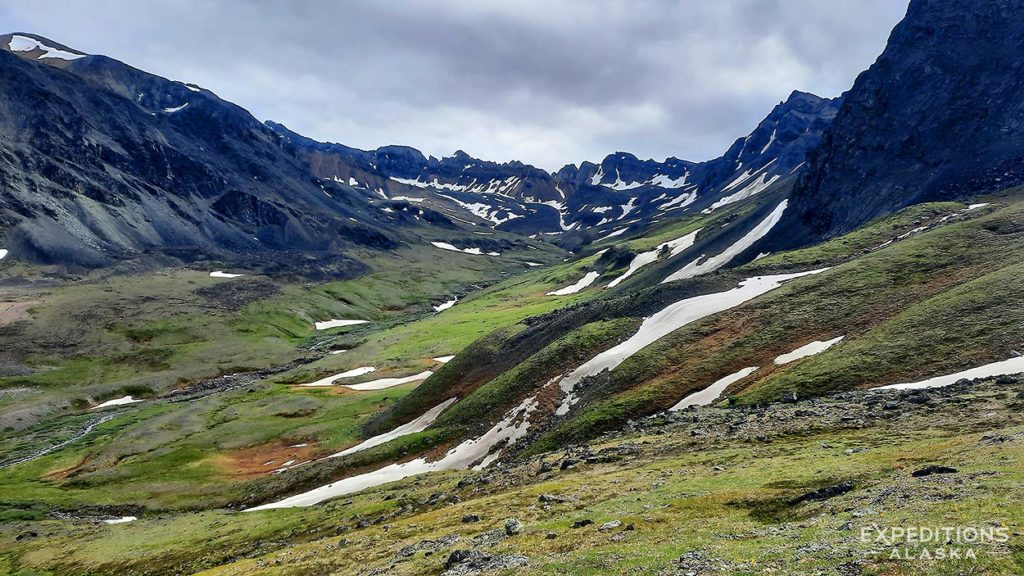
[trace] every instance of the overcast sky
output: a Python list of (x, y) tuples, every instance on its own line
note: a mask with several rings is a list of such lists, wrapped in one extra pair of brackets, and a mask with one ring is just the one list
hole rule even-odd
[(566, 163), (600, 159), (612, 151), (629, 151), (643, 158), (704, 160), (720, 155), (734, 139), (745, 134), (794, 88), (832, 97), (849, 88), (857, 74), (873, 62), (907, 6), (903, 0), (461, 0), (401, 1), (115, 0), (50, 0), (0, 3), (0, 19), (10, 31), (34, 32), (85, 52), (106, 54), (142, 69), (174, 79), (197, 83), (250, 110), (259, 119), (274, 119), (309, 137), (364, 148), (406, 143), (438, 157), (462, 149), (474, 156), (499, 161), (518, 159), (553, 171)]

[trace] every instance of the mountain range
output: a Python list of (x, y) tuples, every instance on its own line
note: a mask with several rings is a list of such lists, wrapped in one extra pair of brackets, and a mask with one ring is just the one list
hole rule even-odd
[[(445, 159), (429, 158), (411, 147), (389, 146), (370, 151), (312, 141), (273, 122), (261, 123), (245, 110), (198, 86), (167, 80), (103, 56), (87, 55), (40, 36), (19, 33), (0, 36), (0, 70), (6, 86), (18, 87), (0, 94), (3, 197), (0, 202), (4, 239), (13, 259), (94, 267), (143, 254), (163, 254), (186, 260), (202, 257), (243, 260), (259, 253), (287, 260), (290, 250), (339, 258), (356, 245), (390, 249), (418, 234), (408, 228), (417, 223), (394, 218), (393, 202), (430, 211), (431, 225), (487, 227), (527, 236), (544, 235), (563, 247), (574, 248), (604, 236), (641, 228), (656, 218), (718, 208), (791, 181), (800, 172), (808, 152), (817, 146), (842, 102), (796, 91), (776, 107), (750, 134), (737, 140), (721, 157), (705, 162), (640, 160), (625, 151), (611, 154), (598, 164), (567, 165), (554, 174), (517, 162), (500, 164), (474, 158), (460, 151)], [(342, 260), (336, 268), (358, 267), (357, 262)]]
[[(440, 159), (399, 144), (368, 150), (310, 139), (277, 122), (261, 120), (203, 87), (162, 78), (27, 32), (0, 36), (0, 429), (0, 574), (518, 574), (1019, 574), (1024, 566), (1024, 409), (1024, 159), (1023, 0), (914, 0), (876, 61), (835, 99), (794, 91), (716, 159), (647, 161), (622, 151), (551, 172), (519, 162), (495, 163), (460, 151)], [(921, 547), (864, 540), (888, 526), (1005, 530), (1006, 540), (983, 543), (972, 561), (907, 557)]]

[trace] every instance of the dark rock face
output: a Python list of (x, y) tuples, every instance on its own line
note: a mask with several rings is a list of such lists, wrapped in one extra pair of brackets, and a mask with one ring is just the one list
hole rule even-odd
[(953, 474), (958, 472), (957, 469), (951, 467), (939, 465), (930, 465), (914, 471), (910, 474), (914, 477), (924, 477), (936, 474)]
[(868, 220), (916, 202), (960, 198), (968, 194), (1007, 187), (1024, 182), (1024, 59), (1024, 4), (1018, 0), (976, 2), (969, 0), (912, 0), (905, 19), (895, 27), (884, 51), (874, 64), (859, 76), (794, 191), (792, 207), (774, 234), (780, 246), (804, 244), (843, 233)]
[[(357, 244), (389, 250), (397, 245), (394, 221), (372, 204), (369, 192), (315, 179), (291, 146), (246, 111), (200, 88), (154, 76), (104, 56), (84, 56), (76, 59), (40, 58), (38, 51), (8, 52), (12, 35), (0, 35), (0, 244), (16, 259), (90, 267), (146, 253), (187, 254), (230, 260), (242, 255), (263, 254), (262, 260), (294, 260), (288, 250), (337, 255)], [(59, 44), (35, 36), (19, 34), (58, 48)], [(408, 226), (424, 226), (415, 220)]]

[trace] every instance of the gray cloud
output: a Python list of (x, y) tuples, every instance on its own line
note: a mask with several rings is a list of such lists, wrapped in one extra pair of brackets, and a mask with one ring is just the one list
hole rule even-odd
[(795, 88), (831, 97), (844, 91), (881, 51), (889, 32), (905, 11), (905, 2), (890, 0), (691, 0), (450, 0), (382, 2), (376, 0), (267, 2), (252, 0), (151, 0), (145, 3), (122, 0), (51, 0), (0, 5), (0, 19), (14, 31), (35, 32), (83, 51), (106, 54), (156, 74), (202, 85), (252, 111), (259, 118), (279, 121), (313, 138), (367, 148), (394, 143), (412, 145), (431, 155), (447, 155), (460, 148), (478, 157), (502, 161), (517, 159), (550, 169), (620, 150), (659, 159), (670, 155), (698, 161), (717, 156)]

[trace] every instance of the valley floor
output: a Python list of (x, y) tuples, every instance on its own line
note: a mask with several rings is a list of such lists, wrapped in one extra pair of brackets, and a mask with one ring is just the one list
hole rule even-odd
[[(499, 574), (1015, 574), (1024, 570), (1021, 534), (1024, 528), (1024, 380), (1004, 377), (931, 390), (848, 392), (829, 398), (758, 408), (698, 408), (654, 416), (587, 444), (474, 473), (431, 475), (381, 487), (313, 508), (246, 513), (225, 511), (166, 513), (115, 526), (71, 518), (5, 524), (0, 549), (0, 574), (81, 573), (112, 574), (185, 573), (206, 568), (209, 574), (474, 574), (484, 570)], [(880, 530), (918, 527), (988, 529), (996, 541), (915, 545), (900, 538), (893, 544), (876, 540)], [(968, 559), (934, 559), (939, 549)]]

